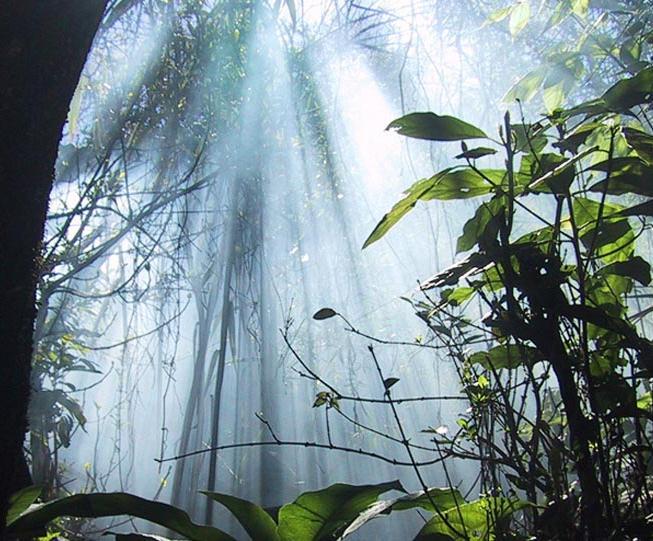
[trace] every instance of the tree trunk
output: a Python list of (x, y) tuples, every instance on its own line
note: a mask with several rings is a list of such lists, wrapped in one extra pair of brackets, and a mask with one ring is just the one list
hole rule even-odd
[(0, 539), (6, 539), (4, 527), (9, 495), (28, 480), (22, 448), (27, 428), (26, 414), (30, 391), (30, 367), (35, 309), (35, 290), (38, 274), (38, 260), (58, 146), (70, 102), (105, 6), (106, 0), (0, 0), (0, 77), (3, 82), (0, 86), (0, 251), (0, 339), (2, 360), (0, 378)]

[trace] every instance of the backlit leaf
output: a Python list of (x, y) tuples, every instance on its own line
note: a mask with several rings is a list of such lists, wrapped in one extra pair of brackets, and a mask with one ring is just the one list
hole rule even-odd
[(456, 506), (457, 505), (462, 505), (465, 501), (460, 493), (457, 489), (441, 488), (431, 488), (428, 492), (422, 491), (405, 495), (395, 499), (378, 501), (367, 508), (357, 517), (338, 539), (339, 541), (344, 539), (366, 523), (382, 514), (386, 514), (395, 511), (407, 510), (421, 508), (434, 513), (436, 507), (441, 512)]
[(412, 209), (420, 198), (429, 190), (432, 183), (431, 179), (422, 179), (409, 188), (405, 193), (404, 191), (405, 196), (393, 206), (391, 210), (383, 216), (383, 217), (366, 240), (362, 247), (364, 249), (381, 238), (404, 216)]
[(653, 392), (649, 391), (638, 397), (636, 403), (638, 408), (644, 410), (650, 410), (653, 405)]
[(442, 300), (453, 306), (457, 306), (467, 301), (476, 293), (476, 289), (472, 287), (457, 287), (459, 288), (444, 290), (442, 292)]
[(505, 173), (501, 170), (475, 170), (466, 167), (460, 169), (448, 168), (427, 179), (423, 179), (417, 182), (406, 191), (403, 198), (393, 206), (391, 210), (383, 216), (363, 245), (363, 249), (380, 239), (404, 216), (416, 205), (417, 201), (462, 199), (480, 196), (492, 192), (496, 186), (502, 183)]
[(619, 211), (617, 215), (626, 217), (629, 216), (653, 216), (653, 200), (651, 200)]
[(12, 495), (9, 501), (9, 508), (6, 519), (6, 524), (9, 526), (24, 512), (33, 504), (40, 495), (42, 491), (42, 487), (33, 485), (24, 488)]
[(386, 130), (393, 130), (402, 135), (413, 138), (424, 139), (434, 141), (458, 141), (467, 139), (482, 138), (487, 138), (486, 134), (478, 128), (457, 118), (445, 115), (441, 116), (430, 112), (416, 112), (408, 114), (393, 121), (387, 126)]
[(380, 495), (391, 490), (405, 491), (398, 481), (374, 485), (357, 485), (336, 484), (319, 491), (303, 493), (292, 503), (283, 506), (279, 512), (279, 524), (278, 531), (281, 541), (323, 541), (335, 539), (345, 531), (356, 519), (360, 513), (376, 502)]
[(502, 198), (494, 198), (487, 202), (481, 203), (477, 209), (473, 217), (465, 223), (462, 234), (457, 240), (456, 249), (458, 253), (470, 250), (474, 247), (485, 234), (488, 229), (488, 226), (498, 218), (502, 217), (505, 206), (504, 202)]
[(510, 125), (514, 142), (516, 152), (540, 153), (547, 144), (547, 139), (545, 135), (543, 126), (539, 124), (525, 124), (521, 123)]
[(593, 165), (591, 169), (610, 173), (609, 177), (596, 183), (591, 187), (591, 191), (602, 193), (604, 191), (613, 195), (620, 195), (628, 193), (632, 193), (640, 195), (653, 196), (653, 186), (650, 180), (653, 174), (653, 168), (641, 159), (632, 156), (630, 157), (616, 158)]
[(511, 12), (513, 8), (512, 5), (504, 8), (498, 9), (492, 12), (488, 16), (488, 21), (493, 22), (498, 22), (506, 18)]
[(511, 12), (509, 22), (509, 27), (510, 33), (513, 37), (519, 34), (524, 29), (528, 22), (530, 17), (530, 5), (528, 0), (522, 0), (515, 5)]
[(640, 158), (646, 161), (649, 165), (653, 165), (653, 136), (647, 133), (637, 129), (629, 127), (622, 128), (622, 132), (629, 146), (635, 150)]
[(562, 106), (565, 100), (565, 86), (563, 80), (555, 85), (549, 86), (543, 89), (542, 98), (547, 111), (552, 112)]
[(526, 102), (532, 99), (540, 88), (546, 77), (546, 72), (540, 68), (529, 73), (524, 76), (511, 86), (502, 99), (503, 103), (510, 103), (519, 100), (523, 102)]
[(278, 541), (279, 537), (277, 533), (277, 525), (270, 515), (261, 507), (249, 501), (225, 494), (212, 492), (203, 492), (203, 494), (225, 506), (233, 514), (250, 537), (252, 541)]
[(589, 7), (589, 0), (571, 0), (571, 4), (573, 12), (577, 15), (581, 17), (586, 17)]
[(478, 364), (487, 369), (513, 369), (525, 364), (531, 366), (543, 359), (542, 354), (535, 348), (528, 346), (520, 346), (513, 344), (497, 346), (487, 351), (476, 352), (470, 355), (466, 360), (471, 364)]
[(186, 513), (182, 510), (167, 504), (145, 499), (126, 493), (95, 493), (93, 494), (79, 494), (63, 498), (35, 506), (23, 514), (10, 525), (8, 529), (11, 535), (20, 537), (31, 532), (42, 530), (51, 521), (57, 518), (67, 516), (85, 518), (96, 518), (126, 515), (143, 519), (174, 531), (193, 541), (236, 541), (231, 536), (216, 528), (194, 524)]
[(478, 541), (490, 539), (494, 539), (494, 526), (497, 522), (507, 518), (517, 511), (529, 506), (529, 502), (499, 497), (487, 497), (449, 509), (435, 516), (423, 527), (415, 538), (415, 541), (444, 541), (449, 539), (456, 541)]
[(505, 171), (492, 169), (477, 170), (469, 168), (451, 169), (438, 174), (431, 178), (431, 186), (421, 194), (420, 199), (425, 200), (442, 200), (465, 199), (476, 197), (488, 194), (495, 190), (495, 187), (501, 185), (505, 176)]
[(625, 111), (637, 105), (651, 102), (653, 99), (653, 67), (647, 67), (631, 78), (622, 79), (605, 92), (602, 98), (610, 109), (618, 111)]

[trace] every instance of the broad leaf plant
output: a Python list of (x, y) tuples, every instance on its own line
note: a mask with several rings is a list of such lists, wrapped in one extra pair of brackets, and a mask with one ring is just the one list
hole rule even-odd
[[(412, 185), (378, 224), (363, 246), (377, 242), (420, 201), (466, 199), (477, 201), (476, 209), (457, 239), (458, 262), (421, 283), (422, 296), (412, 302), (436, 339), (447, 347), (472, 408), (459, 419), (459, 431), (452, 436), (436, 435), (436, 442), (451, 456), (480, 461), (484, 490), (495, 496), (508, 492), (519, 494), (532, 504), (528, 529), (545, 539), (618, 539), (637, 537), (650, 529), (649, 518), (653, 508), (650, 494), (653, 343), (647, 336), (650, 292), (650, 218), (653, 214), (653, 141), (650, 131), (650, 104), (653, 99), (653, 69), (649, 66), (613, 85), (600, 97), (566, 109), (557, 109), (536, 123), (516, 122), (506, 113), (496, 140), (461, 119), (429, 113), (410, 113), (387, 126), (408, 137), (432, 141), (460, 141), (458, 163)], [(483, 165), (502, 156), (501, 168)]]

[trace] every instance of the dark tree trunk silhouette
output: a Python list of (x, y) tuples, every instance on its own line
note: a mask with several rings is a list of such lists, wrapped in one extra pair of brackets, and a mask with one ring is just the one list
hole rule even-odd
[(35, 308), (35, 290), (39, 269), (39, 255), (58, 146), (70, 103), (107, 0), (0, 0), (0, 108), (0, 292), (0, 371), (0, 539), (6, 539), (4, 527), (9, 495), (29, 481), (22, 448), (27, 428), (27, 409), (30, 391), (30, 366)]

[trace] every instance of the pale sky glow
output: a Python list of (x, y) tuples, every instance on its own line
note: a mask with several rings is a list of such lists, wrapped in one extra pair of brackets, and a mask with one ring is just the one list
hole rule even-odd
[[(340, 116), (336, 129), (342, 129), (346, 134), (346, 145), (342, 148), (344, 167), (355, 166), (365, 186), (365, 192), (369, 198), (373, 199), (384, 193), (390, 192), (400, 183), (398, 166), (402, 140), (394, 134), (384, 130), (387, 126), (398, 114), (387, 101), (361, 55), (348, 55), (332, 61), (332, 69), (326, 70), (331, 104)], [(355, 160), (353, 164), (348, 162), (348, 156)]]

